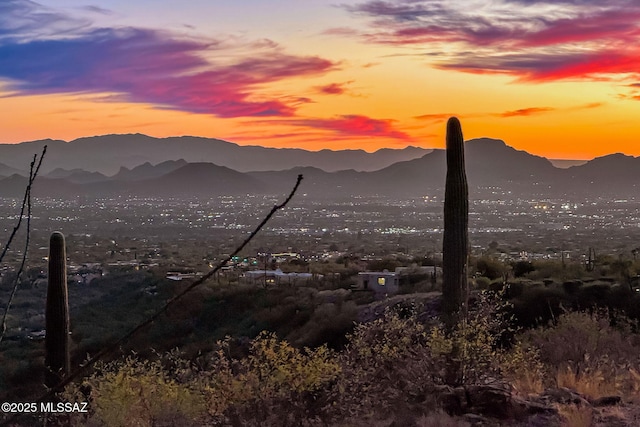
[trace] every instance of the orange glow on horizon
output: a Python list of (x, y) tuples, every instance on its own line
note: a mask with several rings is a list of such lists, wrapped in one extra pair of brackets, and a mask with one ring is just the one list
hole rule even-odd
[[(254, 119), (248, 118), (222, 119), (206, 115), (159, 109), (151, 105), (101, 101), (106, 95), (40, 95), (36, 96), (0, 98), (0, 109), (5, 112), (0, 119), (3, 143), (14, 143), (49, 138), (69, 141), (80, 137), (124, 133), (143, 133), (158, 138), (187, 135), (222, 139), (242, 145), (257, 145), (280, 148), (299, 148), (315, 151), (326, 149), (361, 149), (371, 152), (381, 148), (403, 148), (410, 145), (426, 148), (444, 148), (446, 114), (457, 105), (452, 101), (440, 118), (437, 113), (423, 115), (423, 119), (415, 118), (425, 111), (414, 106), (402, 115), (404, 119), (391, 119), (396, 128), (410, 136), (410, 140), (370, 136), (341, 135), (326, 129), (317, 129), (289, 124), (283, 119)], [(487, 137), (501, 139), (514, 148), (547, 158), (586, 160), (616, 152), (636, 156), (640, 155), (640, 147), (636, 142), (640, 137), (640, 129), (624, 117), (625, 108), (616, 104), (605, 104), (590, 108), (574, 109), (561, 107), (528, 115), (509, 117), (497, 117), (498, 113), (480, 112), (480, 107), (467, 102), (457, 115), (462, 122), (465, 139)], [(389, 117), (389, 110), (376, 114), (379, 103), (374, 103), (366, 113), (370, 117)], [(367, 105), (367, 97), (354, 98), (344, 112), (356, 107), (358, 103)], [(324, 109), (313, 104), (309, 112), (320, 116)], [(330, 110), (336, 104), (332, 101), (327, 104)], [(388, 95), (379, 95), (383, 101)], [(619, 101), (626, 104), (633, 101)]]
[[(216, 138), (239, 144), (319, 150), (402, 148), (409, 146), (444, 148), (446, 118), (459, 116), (466, 140), (484, 137), (500, 139), (513, 148), (553, 159), (586, 160), (617, 152), (640, 157), (640, 77), (638, 66), (636, 17), (640, 17), (640, 7), (612, 1), (609, 12), (585, 4), (572, 7), (547, 1), (545, 6), (558, 12), (534, 28), (530, 22), (546, 12), (532, 7), (508, 10), (489, 1), (470, 16), (460, 1), (432, 14), (420, 13), (428, 4), (419, 0), (407, 9), (400, 0), (385, 2), (359, 0), (328, 8), (321, 4), (280, 2), (274, 10), (261, 4), (247, 15), (239, 4), (218, 5), (213, 2), (198, 2), (197, 13), (182, 11), (184, 22), (198, 22), (201, 27), (167, 27), (144, 13), (143, 0), (112, 15), (86, 17), (87, 29), (79, 29), (62, 42), (56, 36), (66, 25), (76, 29), (71, 8), (46, 0), (42, 4), (19, 0), (7, 9), (10, 17), (27, 10), (37, 14), (43, 6), (51, 12), (33, 33), (13, 27), (4, 29), (9, 35), (0, 42), (0, 53), (8, 58), (0, 67), (0, 143), (16, 143), (47, 138), (67, 140), (105, 134), (141, 133), (160, 138), (186, 135)], [(212, 16), (217, 11), (233, 17), (216, 31), (202, 26), (202, 16)], [(473, 23), (488, 27), (487, 32), (473, 31)], [(458, 23), (445, 28), (434, 24), (441, 22)], [(78, 64), (64, 61), (59, 58), (77, 58)], [(303, 18), (311, 10), (316, 12), (307, 22)], [(514, 19), (503, 22), (505, 14)]]

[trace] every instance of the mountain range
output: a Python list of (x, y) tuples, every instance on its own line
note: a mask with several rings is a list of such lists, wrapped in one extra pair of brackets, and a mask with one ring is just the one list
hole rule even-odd
[[(47, 145), (47, 161), (43, 166), (43, 172), (48, 173), (57, 168), (68, 170), (80, 169), (87, 171), (110, 175), (117, 173), (121, 167), (132, 168), (145, 163), (155, 164), (169, 160), (183, 160), (190, 163), (197, 162), (206, 162), (225, 166), (240, 172), (279, 170), (284, 170), (299, 166), (312, 166), (330, 172), (352, 168), (359, 171), (374, 171), (400, 161), (418, 158), (432, 150), (412, 146), (401, 149), (381, 149), (372, 153), (361, 150), (329, 150), (313, 151), (291, 148), (269, 148), (257, 146), (242, 146), (223, 140), (188, 136), (163, 138), (156, 138), (141, 134), (125, 134), (123, 135), (109, 135), (81, 138), (68, 142), (50, 139), (12, 144), (0, 144), (0, 162), (16, 167), (27, 168), (34, 154), (42, 152), (42, 146)], [(11, 174), (4, 171), (0, 165), (0, 175), (7, 176)]]
[[(167, 160), (154, 164), (146, 161), (132, 168), (119, 164), (116, 173), (110, 175), (77, 167), (66, 169), (54, 162), (61, 154), (49, 156), (49, 150), (44, 163), (54, 163), (55, 168), (39, 176), (33, 190), (34, 196), (71, 197), (81, 195), (92, 197), (105, 197), (123, 195), (146, 197), (206, 197), (227, 194), (285, 194), (291, 187), (299, 173), (305, 177), (300, 191), (310, 197), (349, 198), (355, 196), (421, 197), (425, 195), (439, 195), (443, 192), (446, 167), (445, 150), (432, 150), (417, 158), (412, 158), (416, 151), (388, 150), (392, 157), (405, 156), (404, 160), (394, 162), (373, 172), (351, 169), (327, 171), (315, 166), (298, 166), (282, 170), (270, 170), (240, 171), (225, 165), (208, 162), (190, 162), (185, 159)], [(599, 157), (584, 164), (563, 169), (555, 167), (548, 159), (517, 150), (496, 139), (483, 138), (467, 141), (465, 145), (466, 169), (472, 198), (511, 196), (521, 198), (563, 196), (595, 197), (602, 195), (627, 197), (640, 195), (640, 158), (618, 154)], [(28, 175), (12, 166), (0, 165), (0, 197), (19, 197), (23, 195)], [(85, 150), (80, 158), (97, 158), (104, 150), (104, 140), (99, 136), (95, 153)], [(116, 166), (118, 158), (125, 158), (128, 152), (124, 145), (109, 161)], [(29, 153), (37, 152), (35, 143), (23, 143), (32, 149)], [(250, 147), (242, 156), (251, 157), (255, 147)], [(306, 159), (313, 159), (314, 152), (305, 152)], [(366, 154), (377, 154), (361, 152), (359, 157), (366, 160)], [(235, 146), (234, 150), (242, 150), (248, 147)], [(165, 140), (154, 140), (156, 144), (164, 144)], [(271, 164), (264, 158), (263, 168)], [(240, 164), (242, 159), (236, 157), (235, 164)], [(80, 144), (87, 147), (89, 143), (85, 141)], [(262, 153), (271, 153), (268, 148)], [(336, 155), (342, 152), (330, 152)]]

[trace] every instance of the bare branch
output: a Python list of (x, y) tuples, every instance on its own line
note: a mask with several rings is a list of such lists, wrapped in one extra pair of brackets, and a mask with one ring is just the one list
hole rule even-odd
[(244, 241), (226, 258), (220, 262), (211, 270), (206, 274), (191, 284), (181, 292), (170, 299), (150, 317), (141, 323), (115, 342), (104, 348), (89, 359), (77, 369), (71, 373), (62, 381), (54, 387), (46, 394), (38, 399), (37, 402), (42, 402), (51, 397), (57, 392), (61, 390), (107, 354), (115, 350), (144, 328), (153, 322), (171, 306), (195, 288), (200, 285), (211, 277), (223, 267), (247, 245), (264, 226), (278, 210), (284, 208), (292, 198), (296, 192), (303, 178), (303, 175), (298, 175), (296, 183), (292, 190), (283, 203), (274, 206), (262, 221)]
[(2, 254), (0, 254), (0, 263), (3, 259), (18, 230), (19, 230), (22, 220), (24, 216), (24, 212), (28, 196), (30, 192), (32, 184), (38, 172), (44, 156), (48, 147), (45, 145), (38, 164), (36, 168), (35, 172), (33, 172), (33, 166), (35, 163), (36, 155), (34, 155), (34, 160), (32, 161), (29, 181), (24, 196), (18, 222), (14, 228), (7, 243), (4, 248)]
[(45, 145), (37, 166), (34, 171), (34, 166), (37, 158), (35, 154), (30, 166), (30, 170), (28, 184), (26, 188), (20, 215), (18, 222), (9, 239), (0, 258), (0, 263), (8, 249), (10, 244), (21, 225), (22, 219), (24, 215), (25, 201), (27, 206), (27, 226), (25, 244), (21, 264), (14, 282), (12, 290), (3, 315), (0, 327), (0, 342), (2, 342), (6, 332), (6, 319), (19, 285), (21, 276), (27, 259), (30, 237), (31, 207), (31, 193), (32, 185), (39, 171), (44, 156), (46, 152), (47, 146)]

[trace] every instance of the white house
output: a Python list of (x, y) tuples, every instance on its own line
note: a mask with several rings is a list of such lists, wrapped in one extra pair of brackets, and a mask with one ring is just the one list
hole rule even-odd
[[(310, 273), (297, 273), (293, 272), (289, 273), (284, 273), (280, 268), (275, 270), (254, 270), (245, 272), (244, 276), (247, 281), (254, 284), (258, 283), (275, 284), (294, 284), (303, 281), (308, 281), (314, 277), (314, 274)], [(322, 275), (315, 275), (316, 278), (322, 278)]]
[(386, 269), (381, 272), (362, 272), (358, 273), (358, 289), (365, 290), (370, 290), (377, 294), (394, 294), (398, 292), (399, 286), (400, 274), (395, 272), (390, 272)]

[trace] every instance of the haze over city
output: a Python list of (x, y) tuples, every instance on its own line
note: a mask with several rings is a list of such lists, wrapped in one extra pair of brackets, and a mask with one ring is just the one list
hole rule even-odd
[(310, 150), (356, 148), (372, 151), (383, 147), (400, 148), (411, 145), (427, 148), (443, 148), (445, 119), (455, 114), (464, 122), (465, 138), (490, 137), (503, 139), (514, 148), (553, 159), (588, 159), (617, 152), (639, 156), (637, 115), (640, 108), (638, 3), (628, 2), (488, 0), (460, 1), (256, 1), (231, 2), (191, 1), (104, 1), (99, 4), (75, 0), (10, 0), (0, 4), (0, 109), (0, 143), (11, 143), (48, 138), (70, 140), (80, 137), (116, 133), (143, 133), (158, 137), (188, 135), (213, 137), (245, 145), (304, 148)]

